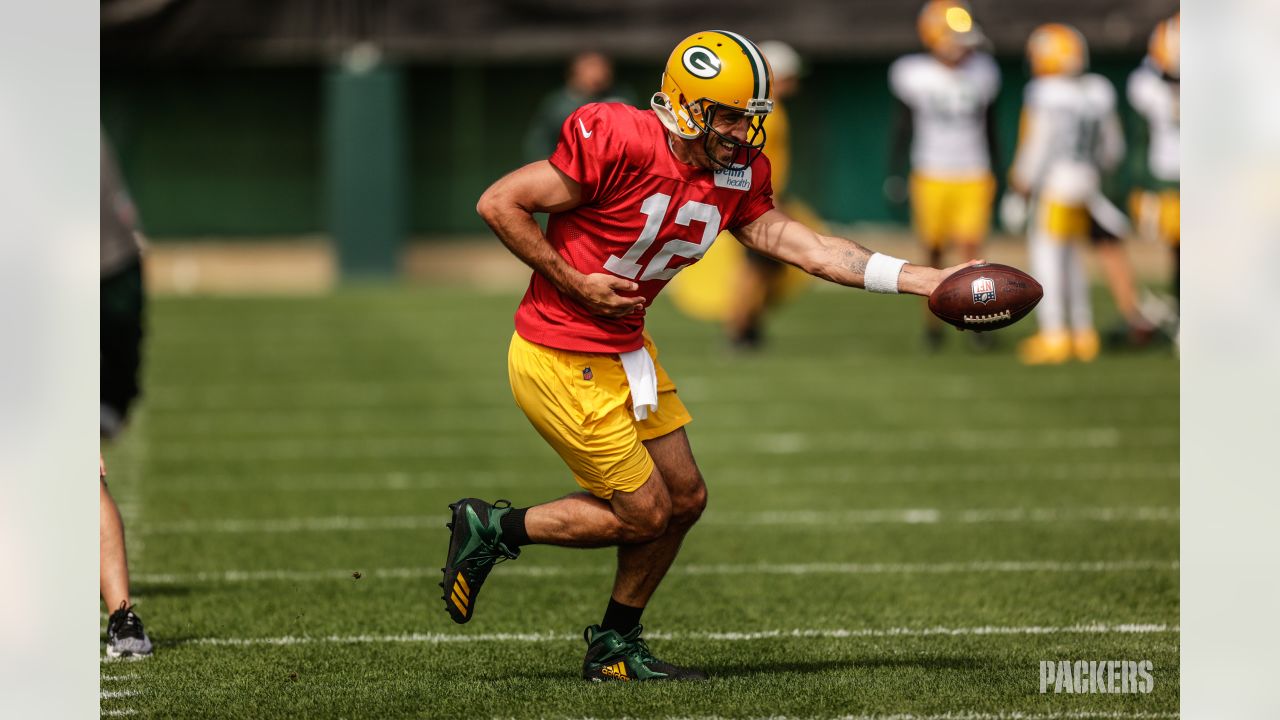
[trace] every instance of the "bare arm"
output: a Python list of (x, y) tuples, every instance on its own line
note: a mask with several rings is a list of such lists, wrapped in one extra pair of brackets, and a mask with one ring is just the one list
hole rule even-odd
[(605, 273), (584, 274), (565, 261), (547, 239), (534, 217), (534, 213), (567, 211), (581, 204), (581, 189), (574, 180), (544, 160), (532, 163), (508, 174), (489, 187), (478, 201), (477, 212), (511, 252), (553, 284), (563, 294), (580, 302), (594, 313), (609, 316), (624, 315), (643, 307), (644, 297), (622, 297), (618, 292), (635, 292), (639, 287), (636, 283)]
[[(767, 212), (751, 223), (735, 231), (737, 238), (747, 247), (797, 267), (810, 274), (838, 284), (859, 288), (865, 287), (865, 270), (873, 251), (853, 241), (837, 237), (821, 235), (776, 208)], [(902, 267), (898, 282), (899, 292), (925, 296), (929, 295), (943, 279), (952, 273), (978, 261), (971, 261), (945, 270), (908, 264)]]

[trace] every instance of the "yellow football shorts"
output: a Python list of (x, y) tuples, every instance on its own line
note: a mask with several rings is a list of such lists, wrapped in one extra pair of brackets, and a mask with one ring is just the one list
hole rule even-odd
[(989, 233), (992, 207), (996, 186), (995, 178), (990, 174), (969, 179), (946, 179), (932, 178), (913, 172), (910, 178), (909, 195), (911, 203), (913, 228), (923, 243), (934, 249), (944, 249), (951, 241), (976, 244), (981, 243)]
[(579, 485), (601, 499), (610, 499), (615, 491), (633, 492), (642, 486), (653, 472), (654, 464), (643, 442), (675, 431), (692, 420), (677, 394), (676, 387), (657, 359), (658, 351), (646, 333), (643, 344), (654, 361), (658, 381), (659, 409), (640, 422), (634, 419), (629, 386), (621, 360), (617, 354), (580, 353), (555, 349), (529, 342), (515, 332), (509, 348), (508, 369), (514, 399), (536, 429), (568, 465)]
[(1089, 238), (1091, 230), (1091, 222), (1088, 208), (1082, 205), (1066, 204), (1044, 199), (1040, 219), (1044, 230), (1055, 240), (1066, 241)]
[(1180, 246), (1180, 189), (1166, 189), (1157, 192), (1136, 190), (1130, 195), (1130, 209), (1140, 234), (1163, 242), (1173, 247)]

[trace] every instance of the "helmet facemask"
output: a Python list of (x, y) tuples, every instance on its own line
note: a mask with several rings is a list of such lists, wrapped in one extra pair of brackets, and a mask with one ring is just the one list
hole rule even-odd
[[(736, 107), (704, 99), (688, 106), (693, 120), (692, 124), (700, 130), (704, 138), (704, 149), (709, 159), (720, 168), (728, 170), (740, 170), (749, 167), (763, 150), (766, 139), (764, 120), (772, 109), (772, 100), (753, 100), (748, 103), (748, 110), (744, 111)], [(742, 114), (750, 119), (745, 141), (723, 133), (716, 128), (716, 116), (723, 112)], [(721, 142), (734, 146), (734, 152), (729, 161), (720, 161), (715, 147)], [(739, 160), (745, 152), (745, 159)]]

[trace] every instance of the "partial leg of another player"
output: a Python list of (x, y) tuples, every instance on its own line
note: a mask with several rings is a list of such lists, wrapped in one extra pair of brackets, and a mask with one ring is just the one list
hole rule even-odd
[(1068, 284), (1066, 274), (1068, 241), (1051, 233), (1045, 216), (1047, 209), (1042, 205), (1033, 216), (1028, 236), (1031, 273), (1043, 287), (1043, 297), (1035, 310), (1040, 332), (1020, 343), (1018, 350), (1019, 358), (1028, 365), (1059, 364), (1068, 361), (1071, 356), (1071, 338), (1066, 329), (1066, 300)]
[(1068, 306), (1072, 336), (1071, 346), (1074, 357), (1081, 362), (1092, 362), (1099, 354), (1099, 336), (1094, 328), (1087, 270), (1084, 263), (1082, 241), (1078, 240), (1066, 244), (1065, 253), (1068, 299)]
[(107, 654), (111, 657), (144, 657), (152, 653), (152, 644), (144, 629), (142, 622), (133, 611), (129, 591), (129, 578), (123, 525), (117, 506), (109, 492), (105, 480), (100, 480), (100, 588), (103, 599), (109, 611)]
[(739, 350), (757, 350), (763, 345), (763, 319), (769, 302), (770, 286), (782, 266), (769, 258), (758, 256), (747, 249), (735, 281), (735, 300), (730, 309), (727, 322), (729, 338), (732, 348)]
[[(909, 195), (912, 229), (926, 254), (925, 265), (932, 267), (942, 267), (943, 251), (951, 229), (950, 195), (947, 183), (912, 173), (909, 179)], [(942, 321), (932, 314), (925, 305), (923, 343), (925, 351), (931, 353), (939, 351), (944, 340)]]
[[(932, 353), (940, 350), (944, 340), (944, 327), (942, 321), (930, 311), (926, 303), (924, 309), (924, 315), (925, 327), (923, 339), (924, 346), (926, 351)], [(927, 267), (943, 267), (942, 261), (943, 253), (940, 246), (927, 246)]]

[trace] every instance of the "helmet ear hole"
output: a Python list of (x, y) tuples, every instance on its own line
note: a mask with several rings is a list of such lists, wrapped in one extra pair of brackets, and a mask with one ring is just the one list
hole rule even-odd
[(665, 128), (683, 138), (690, 139), (697, 137), (698, 133), (692, 133), (681, 128), (679, 120), (668, 95), (663, 92), (656, 92), (651, 99), (651, 106), (659, 120)]

